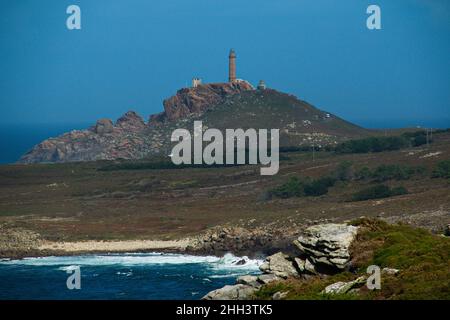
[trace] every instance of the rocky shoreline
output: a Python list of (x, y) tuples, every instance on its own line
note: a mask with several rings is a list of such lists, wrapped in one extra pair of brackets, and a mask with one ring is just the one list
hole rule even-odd
[[(357, 235), (358, 227), (345, 224), (329, 223), (331, 224), (322, 224), (309, 227), (296, 239), (292, 243), (297, 249), (296, 254), (288, 254), (281, 251), (267, 257), (264, 262), (260, 267), (262, 274), (258, 276), (246, 275), (238, 278), (235, 285), (228, 285), (224, 287), (210, 292), (202, 298), (206, 300), (246, 300), (251, 298), (254, 293), (264, 285), (276, 281), (282, 281), (291, 278), (302, 278), (307, 279), (315, 276), (322, 277), (338, 273), (351, 268), (351, 262), (350, 245)], [(356, 287), (360, 284), (364, 284), (364, 280), (360, 279), (353, 284), (343, 283), (340, 285), (335, 284), (336, 289), (328, 290), (338, 293), (343, 293), (343, 286), (350, 287), (347, 291)], [(283, 298), (283, 292), (277, 292), (272, 299), (278, 299)]]
[[(384, 237), (396, 237), (400, 229), (406, 239), (400, 239), (394, 246), (409, 246), (408, 237), (423, 237), (423, 243), (431, 242), (435, 248), (445, 246), (450, 228), (448, 224), (441, 236), (433, 235), (427, 231), (399, 225), (392, 225), (379, 220), (361, 219), (352, 223), (319, 223), (305, 228), (289, 227), (281, 238), (277, 238), (278, 228), (256, 228), (249, 230), (243, 227), (215, 227), (196, 237), (181, 240), (163, 241), (140, 240), (114, 241), (52, 242), (39, 239), (37, 234), (24, 230), (12, 230), (0, 225), (0, 258), (15, 258), (106, 253), (145, 252), (161, 252), (197, 255), (213, 255), (220, 256), (227, 252), (242, 257), (254, 246), (251, 257), (266, 258), (259, 267), (261, 275), (250, 274), (239, 276), (234, 285), (227, 285), (207, 293), (202, 299), (209, 300), (295, 299), (299, 293), (304, 293), (304, 286), (298, 291), (292, 291), (292, 285), (316, 285), (314, 298), (332, 298), (341, 295), (368, 298), (370, 273), (369, 268), (374, 267), (386, 279), (393, 283), (405, 280), (415, 270), (395, 262), (398, 257), (394, 252), (395, 258), (381, 263), (382, 268), (376, 266), (369, 256), (374, 254), (372, 245), (378, 246), (379, 241), (383, 241)], [(367, 238), (368, 232), (378, 234), (383, 229), (382, 238), (373, 241)], [(408, 254), (413, 249), (408, 247), (402, 259), (415, 259)], [(449, 252), (443, 247), (441, 253), (434, 253), (434, 257), (444, 256)], [(436, 266), (438, 273), (445, 269), (444, 264)], [(237, 260), (236, 264), (245, 264), (245, 260)], [(426, 254), (431, 250), (427, 249), (420, 254)], [(393, 254), (390, 247), (386, 252)], [(8, 247), (5, 251), (5, 242)]]
[(253, 228), (238, 226), (220, 226), (212, 228), (196, 236), (174, 240), (150, 240), (90, 241), (59, 242), (42, 239), (39, 234), (25, 229), (17, 228), (10, 228), (5, 225), (0, 225), (0, 258), (18, 259), (26, 257), (53, 256), (59, 256), (83, 254), (115, 253), (132, 252), (161, 252), (200, 255), (207, 255), (222, 256), (228, 252), (238, 256), (247, 256), (251, 258), (263, 258), (278, 251), (292, 252), (296, 249), (292, 242), (299, 234), (299, 228), (281, 228), (274, 226), (257, 227)]

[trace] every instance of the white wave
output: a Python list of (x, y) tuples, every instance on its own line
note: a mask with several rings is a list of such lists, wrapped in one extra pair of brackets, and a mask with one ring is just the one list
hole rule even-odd
[(178, 254), (162, 253), (127, 253), (125, 254), (109, 254), (97, 255), (65, 256), (59, 257), (53, 256), (47, 257), (27, 258), (16, 260), (0, 261), (0, 265), (18, 265), (41, 266), (60, 266), (64, 267), (77, 266), (105, 266), (110, 265), (133, 266), (158, 265), (191, 264), (205, 264), (215, 269), (257, 269), (261, 261), (249, 259), (248, 257), (237, 257), (228, 253), (224, 257), (208, 256), (199, 256)]
[(218, 261), (218, 265), (219, 265), (235, 269), (242, 269), (240, 268), (247, 269), (251, 268), (254, 269), (258, 269), (261, 264), (262, 264), (262, 260), (255, 259), (251, 259), (246, 256), (240, 257), (235, 256), (231, 253), (227, 253)]
[(78, 266), (76, 265), (68, 265), (70, 266), (65, 266), (58, 268), (59, 270), (66, 271), (72, 271), (78, 268)]
[[(209, 276), (209, 278), (215, 279), (226, 278), (234, 277), (234, 278), (248, 273), (237, 272), (239, 273), (233, 273), (221, 274), (217, 274)], [(209, 281), (211, 281), (210, 279)]]

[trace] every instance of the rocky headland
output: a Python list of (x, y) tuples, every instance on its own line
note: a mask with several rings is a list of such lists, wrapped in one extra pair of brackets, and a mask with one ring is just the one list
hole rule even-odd
[(253, 89), (249, 83), (245, 81), (233, 83), (218, 83), (201, 85), (195, 88), (182, 88), (175, 95), (163, 101), (164, 112), (150, 116), (149, 122), (145, 122), (143, 118), (133, 111), (128, 111), (114, 123), (111, 119), (99, 119), (95, 125), (85, 130), (74, 130), (58, 137), (46, 139), (20, 158), (19, 163), (61, 162), (106, 160), (123, 159), (141, 159), (147, 156), (159, 154), (169, 148), (170, 142), (171, 124), (174, 125), (179, 120), (201, 115), (209, 108), (218, 104), (228, 97)]
[(249, 83), (243, 80), (231, 83), (219, 83), (201, 84), (196, 87), (179, 89), (173, 96), (163, 100), (164, 111), (150, 116), (148, 123), (134, 111), (128, 111), (116, 121), (104, 118), (98, 120), (96, 124), (85, 130), (74, 130), (57, 137), (53, 137), (41, 142), (20, 158), (18, 162), (26, 164), (35, 163), (49, 163), (122, 159), (135, 160), (153, 156), (168, 156), (172, 143), (170, 139), (172, 131), (177, 128), (192, 129), (194, 120), (204, 121), (204, 127), (223, 129), (228, 128), (280, 128), (280, 145), (287, 146), (310, 145), (313, 141), (318, 145), (331, 145), (351, 137), (368, 135), (368, 131), (326, 112), (319, 110), (311, 105), (293, 96), (270, 89), (257, 90)]

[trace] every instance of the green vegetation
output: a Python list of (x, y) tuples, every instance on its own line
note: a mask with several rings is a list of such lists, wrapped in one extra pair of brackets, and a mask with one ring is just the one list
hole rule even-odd
[(434, 170), (433, 169), (432, 176), (434, 178), (443, 178), (450, 179), (450, 160), (444, 160), (439, 162)]
[[(409, 132), (403, 133), (402, 136), (408, 138), (412, 147), (415, 147), (423, 145), (427, 143), (427, 140), (426, 131), (422, 130), (421, 131)], [(428, 143), (430, 143), (432, 142), (431, 138), (428, 138)]]
[(169, 161), (140, 161), (136, 162), (123, 162), (108, 164), (97, 169), (100, 171), (107, 171), (130, 170), (151, 170), (174, 169), (201, 168), (208, 168), (225, 167), (240, 166), (239, 164), (235, 164), (231, 165), (225, 164), (221, 165), (215, 164), (211, 165), (203, 164), (183, 164), (177, 165)]
[(309, 183), (305, 184), (304, 188), (304, 192), (305, 196), (320, 196), (325, 194), (328, 193), (328, 189), (333, 186), (336, 182), (336, 179), (332, 177), (323, 177), (318, 179), (310, 181)]
[(353, 194), (352, 199), (354, 201), (362, 201), (372, 199), (377, 199), (390, 197), (400, 195), (407, 194), (408, 192), (403, 186), (391, 188), (390, 187), (382, 184), (378, 184), (380, 185), (371, 186)]
[(397, 150), (410, 146), (409, 141), (407, 138), (401, 136), (391, 137), (371, 137), (362, 139), (352, 140), (346, 141), (336, 146), (336, 153), (360, 153), (377, 152)]
[[(405, 180), (409, 179), (416, 174), (423, 174), (426, 169), (422, 166), (388, 165), (381, 165), (372, 170), (366, 166), (354, 173), (351, 161), (344, 161), (338, 164), (336, 169), (332, 174), (316, 179), (305, 178), (303, 180), (297, 177), (292, 177), (285, 183), (269, 191), (269, 198), (272, 196), (285, 199), (286, 198), (308, 196), (319, 196), (327, 194), (329, 188), (334, 186), (337, 181), (350, 181), (355, 179), (360, 180), (371, 180), (375, 182), (383, 182), (389, 180)], [(352, 201), (364, 201), (362, 200), (385, 198), (409, 193), (404, 187), (389, 188), (387, 185), (378, 184), (359, 191), (353, 195)], [(445, 164), (443, 164), (439, 172), (446, 170)]]
[(286, 198), (306, 196), (320, 196), (328, 193), (328, 189), (336, 183), (336, 179), (332, 177), (324, 177), (317, 179), (309, 179), (309, 178), (302, 180), (297, 177), (291, 177), (287, 182), (269, 191), (269, 195), (281, 198)]
[[(283, 282), (272, 283), (263, 287), (255, 294), (258, 299), (270, 299), (275, 292), (288, 292), (286, 299), (409, 299), (450, 299), (450, 239), (434, 235), (424, 229), (420, 229), (405, 225), (390, 225), (383, 221), (371, 219), (361, 219), (351, 223), (361, 227), (357, 237), (357, 241), (353, 242), (351, 249), (352, 257), (352, 264), (355, 269), (355, 273), (345, 272), (324, 278), (315, 277), (309, 280), (301, 279), (293, 279)], [(362, 275), (366, 275), (368, 265), (376, 265), (382, 268), (386, 267), (400, 269), (398, 276), (382, 274), (381, 290), (369, 291), (363, 287), (358, 294), (328, 295), (320, 293), (328, 285), (340, 281), (351, 281)]]
[(426, 171), (425, 167), (421, 166), (409, 166), (396, 164), (394, 165), (381, 165), (372, 170), (367, 167), (364, 167), (358, 171), (357, 171), (355, 175), (357, 180), (367, 180), (372, 179), (377, 182), (383, 182), (389, 180), (406, 180), (410, 179), (413, 175), (418, 174), (422, 174)]
[(299, 197), (304, 195), (304, 189), (305, 183), (297, 177), (291, 177), (287, 182), (269, 191), (270, 195), (280, 198), (284, 198)]
[(350, 161), (343, 161), (341, 162), (340, 162), (334, 174), (337, 180), (344, 181), (348, 181), (352, 179), (353, 178), (352, 169), (352, 162)]
[[(418, 131), (412, 132), (405, 133), (399, 136), (377, 137), (371, 137), (346, 141), (336, 146), (335, 151), (338, 153), (363, 153), (374, 152), (391, 151), (409, 147), (416, 147), (427, 143), (426, 133), (423, 131)], [(430, 143), (433, 141), (429, 140), (427, 141)]]

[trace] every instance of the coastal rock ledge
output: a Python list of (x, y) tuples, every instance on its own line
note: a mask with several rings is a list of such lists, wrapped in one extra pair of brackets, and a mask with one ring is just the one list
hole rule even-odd
[[(282, 281), (289, 278), (307, 278), (317, 275), (325, 275), (340, 272), (349, 268), (351, 257), (349, 249), (352, 242), (356, 237), (358, 231), (358, 227), (345, 224), (322, 224), (309, 227), (305, 230), (303, 235), (299, 236), (293, 243), (299, 250), (298, 254), (294, 255), (289, 255), (282, 252), (278, 252), (266, 258), (264, 262), (260, 267), (262, 275), (252, 275), (240, 276), (237, 280), (235, 285), (228, 285), (222, 288), (212, 291), (205, 295), (202, 299), (207, 300), (247, 300), (252, 298), (254, 294), (260, 287), (273, 281)], [(275, 298), (282, 298), (283, 294), (279, 293)]]

